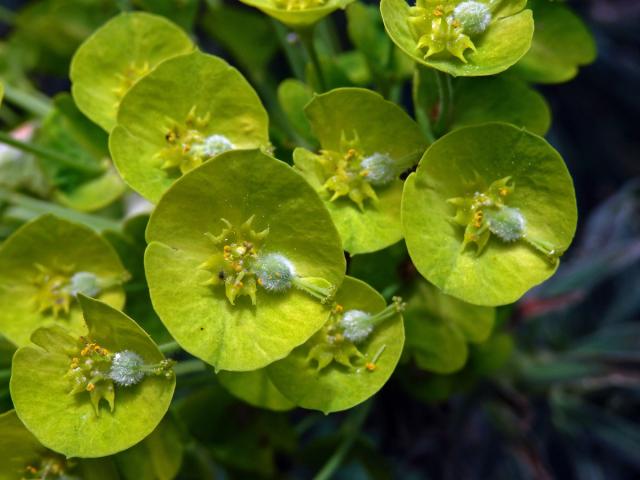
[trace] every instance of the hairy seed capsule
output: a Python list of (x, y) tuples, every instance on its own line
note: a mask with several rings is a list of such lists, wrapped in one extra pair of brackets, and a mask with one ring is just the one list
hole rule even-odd
[(218, 134), (207, 136), (201, 144), (193, 145), (191, 153), (205, 157), (213, 157), (221, 153), (234, 149), (235, 145), (226, 137)]
[(287, 258), (280, 254), (275, 253), (271, 253), (259, 258), (254, 265), (254, 271), (258, 279), (260, 285), (268, 291), (280, 292), (290, 289), (296, 274), (293, 264)]
[(94, 273), (81, 271), (76, 273), (70, 278), (69, 285), (69, 290), (72, 296), (76, 296), (80, 293), (91, 297), (94, 297), (99, 294), (101, 290), (98, 277)]
[(484, 32), (488, 27), (491, 21), (492, 17), (489, 7), (481, 2), (475, 1), (465, 1), (456, 6), (453, 12), (453, 19), (459, 22), (462, 27), (464, 32), (468, 35), (478, 35)]
[(513, 242), (522, 238), (525, 230), (525, 219), (519, 209), (510, 207), (503, 207), (497, 210), (489, 209), (485, 212), (485, 216), (488, 223), (489, 229), (491, 232), (504, 241), (509, 242)]
[(143, 359), (136, 353), (125, 349), (124, 351), (115, 353), (113, 356), (109, 377), (117, 384), (123, 386), (129, 386), (137, 384), (144, 378), (145, 374), (142, 368), (145, 365)]
[(394, 160), (387, 155), (379, 153), (374, 153), (374, 154), (363, 159), (359, 166), (366, 172), (365, 177), (368, 182), (375, 186), (384, 186), (392, 182), (396, 177)]
[(350, 310), (345, 312), (340, 322), (340, 325), (343, 329), (343, 336), (347, 339), (354, 343), (359, 343), (365, 340), (371, 333), (374, 327), (370, 321), (370, 315), (363, 311), (357, 310)]

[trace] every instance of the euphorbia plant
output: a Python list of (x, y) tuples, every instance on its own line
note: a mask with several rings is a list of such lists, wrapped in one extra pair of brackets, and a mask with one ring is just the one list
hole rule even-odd
[[(285, 412), (301, 407), (329, 414), (357, 407), (329, 470), (343, 459), (376, 393), (399, 371), (399, 385), (421, 398), (441, 398), (457, 377), (438, 377), (459, 372), (470, 358), (494, 355), (486, 364), (506, 363), (513, 344), (503, 326), (511, 304), (554, 274), (576, 231), (577, 213), (573, 181), (561, 156), (543, 137), (551, 125), (549, 106), (528, 80), (565, 80), (592, 57), (592, 44), (580, 22), (563, 6), (514, 0), (382, 0), (379, 8), (348, 0), (246, 0), (254, 9), (208, 2), (208, 14), (196, 20), (220, 45), (196, 41), (202, 29), (188, 32), (199, 2), (120, 2), (148, 10), (116, 14), (86, 38), (70, 61), (71, 94), (60, 93), (53, 103), (29, 90), (26, 73), (6, 77), (8, 102), (34, 113), (32, 142), (1, 132), (0, 140), (39, 159), (33, 167), (46, 186), (39, 189), (1, 182), (0, 263), (0, 390), (0, 406), (10, 390), (12, 410), (0, 416), (0, 458), (12, 471), (1, 478), (174, 478), (185, 455), (183, 474), (195, 478), (210, 476), (213, 461), (230, 470), (277, 476), (275, 452), (291, 451), (296, 439)], [(557, 36), (584, 43), (574, 56), (551, 51), (549, 30), (537, 29), (538, 11), (545, 26), (567, 20), (570, 29)], [(332, 13), (347, 7), (348, 37), (355, 47), (345, 51), (332, 26)], [(278, 69), (284, 56), (291, 63), (291, 77)], [(237, 408), (236, 399), (271, 413)], [(0, 119), (8, 123), (17, 113), (10, 111)], [(218, 429), (233, 419), (235, 428)]]

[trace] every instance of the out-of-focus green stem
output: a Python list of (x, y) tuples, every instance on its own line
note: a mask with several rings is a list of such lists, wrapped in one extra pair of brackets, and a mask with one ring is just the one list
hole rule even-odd
[(291, 39), (290, 35), (295, 35), (297, 40), (299, 40), (297, 33), (289, 32), (282, 24), (275, 20), (271, 20), (275, 32), (293, 73), (298, 80), (305, 81), (305, 63), (303, 55), (301, 53), (300, 49), (294, 47), (290, 39)]
[(298, 36), (308, 55), (314, 70), (318, 82), (318, 86), (321, 92), (326, 91), (326, 82), (316, 47), (314, 41), (314, 27), (310, 27), (305, 29), (301, 29), (297, 31)]
[(165, 355), (172, 354), (180, 350), (181, 348), (179, 344), (175, 341), (169, 341), (171, 342), (164, 343), (158, 346), (158, 350)]
[(453, 107), (453, 92), (452, 77), (444, 72), (437, 71), (436, 76), (439, 99), (439, 113), (438, 118), (434, 126), (434, 133), (439, 137), (445, 134), (447, 131), (451, 122), (452, 111)]
[(121, 227), (120, 223), (114, 220), (109, 219), (76, 211), (48, 202), (32, 198), (28, 196), (8, 190), (4, 188), (0, 187), (0, 201), (5, 201), (32, 213), (36, 216), (49, 213), (58, 216), (67, 220), (83, 224), (88, 226), (99, 232), (107, 230), (112, 230), (119, 231)]
[(52, 110), (51, 102), (48, 98), (41, 94), (28, 92), (14, 87), (9, 84), (4, 84), (4, 95), (7, 101), (29, 112), (42, 117), (47, 115)]

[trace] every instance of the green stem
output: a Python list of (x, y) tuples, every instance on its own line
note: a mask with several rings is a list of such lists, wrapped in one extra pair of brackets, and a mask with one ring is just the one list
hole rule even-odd
[(16, 88), (8, 84), (4, 84), (4, 95), (8, 101), (35, 115), (44, 117), (52, 110), (51, 101), (43, 95), (24, 91)]
[(281, 24), (275, 20), (271, 20), (272, 24), (277, 37), (281, 46), (285, 53), (288, 62), (295, 77), (300, 81), (305, 82), (305, 61), (299, 49), (294, 48), (292, 44), (289, 40), (289, 31)]
[(344, 428), (345, 434), (344, 438), (339, 446), (320, 471), (314, 478), (314, 480), (328, 480), (333, 477), (345, 458), (358, 436), (371, 408), (372, 402), (368, 401), (353, 413)]
[(63, 155), (53, 150), (48, 149), (35, 144), (24, 142), (16, 139), (4, 132), (0, 132), (0, 142), (21, 150), (51, 161), (58, 163), (70, 168), (90, 174), (101, 174), (104, 170), (102, 167), (79, 162), (71, 157)]
[(435, 125), (434, 126), (434, 133), (439, 137), (446, 133), (450, 125), (453, 107), (453, 86), (451, 76), (443, 72), (436, 71), (436, 76), (439, 99), (439, 115)]
[(202, 372), (207, 370), (207, 366), (203, 361), (195, 359), (187, 360), (183, 362), (179, 362), (173, 369), (177, 377), (187, 375), (193, 373)]
[(165, 355), (169, 355), (181, 350), (181, 348), (179, 344), (175, 341), (169, 341), (171, 342), (164, 343), (158, 346), (158, 350)]
[(314, 41), (314, 31), (313, 26), (308, 28), (298, 30), (297, 33), (311, 61), (312, 66), (314, 70), (320, 92), (324, 92), (326, 89), (326, 84), (324, 75), (320, 61)]
[(120, 223), (114, 220), (83, 213), (48, 202), (35, 199), (25, 195), (10, 191), (4, 188), (0, 187), (0, 201), (4, 201), (17, 206), (33, 214), (34, 217), (44, 214), (52, 214), (70, 221), (80, 223), (89, 226), (100, 233), (106, 230), (112, 230), (119, 231), (121, 227)]
[(10, 378), (11, 374), (11, 369), (4, 369), (0, 370), (0, 382), (4, 382), (6, 380)]

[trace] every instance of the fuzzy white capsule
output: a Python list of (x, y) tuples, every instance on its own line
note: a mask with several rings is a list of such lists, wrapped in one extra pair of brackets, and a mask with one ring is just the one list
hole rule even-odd
[(497, 210), (490, 209), (485, 212), (485, 216), (488, 223), (489, 230), (498, 237), (504, 241), (509, 242), (513, 242), (522, 238), (525, 231), (525, 219), (519, 209), (510, 207), (503, 207)]
[(280, 254), (276, 253), (270, 253), (260, 257), (255, 263), (253, 268), (254, 272), (258, 279), (260, 285), (268, 291), (281, 292), (290, 289), (293, 284), (296, 275), (294, 266), (287, 258)]
[(87, 296), (94, 297), (101, 292), (100, 282), (98, 277), (94, 274), (90, 272), (81, 271), (76, 273), (70, 278), (69, 287), (69, 291), (71, 295), (76, 296), (81, 293)]
[(375, 186), (384, 186), (392, 182), (396, 178), (395, 165), (394, 160), (387, 155), (379, 153), (375, 153), (361, 160), (360, 166), (365, 173), (365, 177), (369, 183)]
[(192, 153), (206, 157), (213, 157), (221, 153), (234, 149), (235, 145), (225, 136), (218, 134), (214, 134), (205, 138), (203, 142), (192, 147)]
[(464, 32), (469, 35), (478, 35), (486, 31), (492, 19), (491, 11), (486, 4), (476, 1), (465, 1), (455, 7), (452, 17), (461, 24)]
[(127, 350), (115, 353), (113, 356), (109, 377), (117, 384), (121, 386), (131, 386), (140, 382), (145, 376), (143, 369), (144, 363), (142, 357), (133, 351)]
[(354, 343), (359, 343), (367, 339), (374, 329), (374, 325), (371, 322), (371, 316), (366, 312), (359, 310), (349, 310), (344, 313), (340, 323), (343, 330), (343, 336), (347, 339)]

